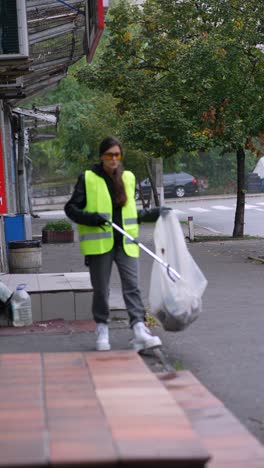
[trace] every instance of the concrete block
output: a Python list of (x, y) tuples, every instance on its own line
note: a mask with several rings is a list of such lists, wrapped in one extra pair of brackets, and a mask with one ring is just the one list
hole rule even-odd
[(44, 292), (53, 291), (65, 291), (70, 290), (72, 289), (69, 283), (66, 278), (65, 279), (64, 273), (58, 273), (56, 274), (44, 274), (38, 275), (39, 290)]
[(71, 272), (69, 273), (67, 272), (63, 274), (65, 278), (69, 283), (72, 289), (79, 290), (91, 290), (93, 289), (91, 283), (90, 277), (90, 273), (88, 272), (76, 272), (78, 273)]
[(19, 284), (25, 284), (27, 292), (39, 291), (37, 290), (39, 289), (37, 277), (38, 275), (34, 273), (29, 273), (27, 274), (9, 274), (9, 278), (8, 287), (12, 290), (14, 291)]
[(0, 273), (0, 281), (6, 285), (6, 286), (10, 288), (9, 286), (10, 280), (10, 276), (12, 275), (4, 273)]
[(86, 292), (77, 291), (79, 292), (74, 292), (75, 304), (75, 319), (78, 320), (88, 320), (93, 319), (92, 312), (92, 298), (93, 294), (91, 290), (91, 292), (85, 291)]
[(126, 307), (123, 298), (121, 289), (111, 288), (110, 291), (110, 300), (109, 298), (110, 309), (121, 310), (126, 310)]
[(74, 301), (74, 293), (71, 291), (64, 292), (64, 291), (60, 292), (56, 292), (44, 293), (44, 291), (41, 295), (42, 311), (42, 320), (49, 320), (62, 318), (65, 320), (75, 320)]
[(9, 322), (7, 318), (3, 315), (0, 315), (0, 327), (6, 327), (10, 326), (11, 322)]
[(41, 300), (40, 294), (38, 293), (31, 293), (30, 295), (31, 299), (32, 309), (32, 316), (33, 322), (41, 321), (42, 319)]

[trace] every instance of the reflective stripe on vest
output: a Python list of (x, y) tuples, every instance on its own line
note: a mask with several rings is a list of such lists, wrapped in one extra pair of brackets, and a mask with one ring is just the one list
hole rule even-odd
[(137, 222), (137, 218), (129, 218), (131, 219), (126, 219), (125, 222), (126, 225), (131, 224), (136, 224)]
[(96, 233), (89, 233), (80, 235), (79, 238), (80, 241), (91, 240), (102, 239), (106, 238), (110, 238), (111, 237), (111, 233), (109, 232), (100, 232)]
[[(125, 243), (128, 244), (133, 244), (133, 241), (131, 239), (127, 238), (125, 238)], [(140, 240), (137, 238), (133, 238), (138, 242)]]
[[(105, 180), (101, 177), (97, 175), (92, 171), (85, 171), (85, 178), (86, 197), (87, 203), (84, 211), (95, 212), (112, 222), (112, 201)], [(106, 253), (112, 249), (114, 244), (113, 229), (111, 226), (105, 225), (98, 227), (78, 225), (79, 238), (81, 251), (83, 255), (93, 255)], [(122, 176), (127, 196), (127, 200), (126, 205), (121, 209), (122, 217), (123, 229), (130, 234), (133, 238), (138, 238), (138, 233), (137, 212), (135, 200), (135, 179), (134, 174), (128, 171), (124, 171)], [(139, 257), (139, 250), (138, 246), (130, 241), (126, 242), (128, 239), (123, 235), (123, 247), (127, 255), (135, 257)]]
[[(124, 171), (122, 177), (126, 191), (127, 199), (126, 205), (122, 209), (122, 221), (123, 229), (131, 236), (136, 239), (138, 238), (139, 230), (138, 223), (137, 219), (138, 219), (136, 204), (135, 199), (135, 178), (134, 174), (129, 171)], [(123, 248), (127, 255), (134, 257), (139, 257), (139, 248), (137, 244), (133, 243), (127, 237), (123, 236)]]

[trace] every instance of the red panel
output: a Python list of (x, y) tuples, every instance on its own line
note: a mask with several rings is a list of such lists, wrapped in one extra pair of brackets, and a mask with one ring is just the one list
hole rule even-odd
[(101, 37), (104, 27), (104, 13), (103, 0), (97, 0), (97, 26), (96, 31), (93, 42), (90, 48), (90, 50), (87, 57), (87, 61), (89, 64), (92, 60), (97, 47)]
[(97, 1), (98, 15), (98, 28), (100, 29), (104, 29), (104, 13), (103, 0), (99, 0)]
[(5, 184), (5, 180), (4, 165), (3, 154), (2, 139), (1, 130), (0, 133), (0, 214), (6, 214), (7, 212), (6, 195)]

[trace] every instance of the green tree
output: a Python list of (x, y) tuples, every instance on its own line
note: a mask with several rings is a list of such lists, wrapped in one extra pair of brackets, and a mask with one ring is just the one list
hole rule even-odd
[[(52, 140), (31, 145), (30, 154), (34, 162), (34, 173), (37, 178), (47, 178), (48, 173), (67, 176), (74, 176), (98, 159), (98, 145), (105, 136), (112, 135), (120, 138), (122, 133), (122, 118), (117, 110), (118, 102), (112, 95), (102, 90), (90, 89), (78, 82), (75, 77), (76, 71), (80, 70), (86, 65), (83, 60), (70, 68), (68, 75), (59, 85), (56, 89), (34, 100), (28, 106), (37, 105), (60, 104), (61, 108), (58, 129), (58, 137)], [(148, 158), (132, 145), (126, 144), (124, 153), (128, 156), (125, 162), (127, 168), (133, 170), (138, 176), (142, 176), (142, 159)], [(103, 43), (99, 48), (99, 56), (102, 49)]]
[[(98, 143), (106, 134), (111, 134), (118, 135), (120, 126), (120, 118), (116, 111), (115, 101), (110, 94), (97, 91), (90, 90), (78, 83), (74, 76), (75, 69), (71, 70), (66, 78), (61, 82), (57, 89), (47, 94), (37, 101), (37, 105), (43, 103), (48, 104), (59, 103), (61, 106), (60, 119), (58, 129), (58, 138), (49, 142), (41, 143), (40, 148), (48, 154), (52, 153), (62, 167), (70, 165), (70, 172), (76, 172), (87, 167), (87, 161), (92, 162), (97, 155)], [(36, 153), (35, 147), (32, 153)]]
[(237, 161), (237, 205), (233, 236), (243, 236), (244, 228), (245, 184), (245, 152), (247, 148), (252, 149), (252, 139), (259, 136), (264, 130), (264, 102), (263, 98), (264, 78), (264, 55), (258, 44), (264, 44), (262, 17), (264, 13), (264, 2), (260, 0), (187, 0), (183, 1), (147, 0), (141, 8), (133, 7), (124, 1), (111, 10), (108, 23), (109, 41), (98, 62), (91, 67), (83, 69), (78, 74), (79, 80), (96, 89), (107, 89), (118, 101), (117, 108), (123, 120), (124, 136), (138, 147), (156, 156), (168, 157), (181, 151), (207, 151), (220, 146), (225, 153), (235, 153)]

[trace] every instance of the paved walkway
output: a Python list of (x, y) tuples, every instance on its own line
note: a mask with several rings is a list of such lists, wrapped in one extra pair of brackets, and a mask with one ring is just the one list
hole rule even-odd
[[(248, 240), (220, 242), (216, 241), (189, 244), (190, 251), (208, 279), (208, 286), (204, 296), (204, 307), (202, 316), (184, 332), (176, 334), (165, 332), (159, 327), (155, 327), (155, 331), (162, 339), (165, 353), (173, 364), (179, 363), (188, 369), (216, 395), (260, 440), (264, 443), (264, 401), (262, 364), (264, 355), (263, 338), (264, 319), (263, 304), (264, 265), (252, 262), (248, 256), (264, 256), (264, 241), (252, 239)], [(1, 336), (0, 345), (0, 352), (41, 351), (88, 351), (94, 349), (94, 334), (72, 332), (56, 334), (34, 334), (24, 336)], [(77, 243), (69, 245), (43, 245), (43, 272), (65, 272), (86, 271)], [(125, 321), (112, 321), (111, 337), (113, 349), (128, 349), (130, 345), (129, 341), (132, 335)], [(152, 261), (143, 251), (141, 258), (141, 283), (144, 301), (147, 305), (150, 273)], [(152, 238), (153, 225), (141, 225), (141, 239), (150, 249), (154, 248)], [(118, 275), (114, 268), (111, 285), (115, 288), (120, 287)], [(34, 233), (40, 232), (43, 220), (35, 219), (33, 223)], [(152, 358), (148, 357), (148, 363), (155, 372), (161, 370)]]
[(134, 468), (135, 466), (204, 468), (210, 454), (203, 446), (201, 441), (184, 412), (163, 385), (145, 365), (135, 351), (116, 352), (106, 353), (61, 353), (5, 354), (1, 356), (0, 378), (1, 382), (1, 397), (5, 396), (5, 408), (1, 408), (0, 431), (0, 467), (32, 466), (36, 467), (51, 466), (89, 466)]

